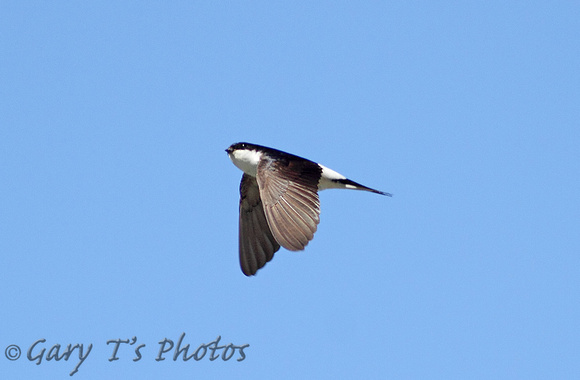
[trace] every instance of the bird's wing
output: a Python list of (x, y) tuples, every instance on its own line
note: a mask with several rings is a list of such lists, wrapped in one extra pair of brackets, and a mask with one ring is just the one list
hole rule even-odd
[(263, 205), (264, 212), (273, 236), (280, 245), (289, 250), (295, 251), (303, 250), (308, 243), (313, 237), (319, 223), (320, 205), (318, 194), (318, 184), (322, 170), (318, 164), (308, 160), (291, 160), (281, 159), (273, 160), (266, 157), (261, 159), (257, 168), (257, 181)]
[(273, 258), (274, 253), (279, 250), (280, 246), (274, 238), (268, 224), (264, 211), (256, 178), (250, 176), (244, 173), (240, 185), (239, 239), (239, 245), (240, 263), (243, 273), (248, 276), (253, 275), (269, 261)]

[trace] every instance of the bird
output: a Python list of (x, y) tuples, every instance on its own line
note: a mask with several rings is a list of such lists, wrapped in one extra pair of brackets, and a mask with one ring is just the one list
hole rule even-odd
[(366, 191), (387, 196), (393, 195), (360, 184), (325, 166), (302, 157), (264, 146), (240, 141), (228, 147), (226, 151), (234, 165), (243, 171), (240, 187), (239, 222), (239, 257), (241, 269), (244, 275), (253, 276), (272, 259), (281, 246), (290, 251), (302, 251), (313, 238), (320, 220), (320, 204), (318, 191), (326, 189), (349, 189)]

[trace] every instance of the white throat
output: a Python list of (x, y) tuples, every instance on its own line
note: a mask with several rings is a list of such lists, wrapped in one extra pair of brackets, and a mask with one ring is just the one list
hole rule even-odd
[(257, 167), (261, 157), (262, 153), (254, 150), (245, 150), (240, 149), (228, 154), (233, 163), (241, 170), (245, 173), (254, 177), (257, 175)]

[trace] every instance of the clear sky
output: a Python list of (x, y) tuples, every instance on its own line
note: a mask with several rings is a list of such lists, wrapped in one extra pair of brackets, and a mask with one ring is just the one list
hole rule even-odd
[[(77, 347), (65, 361), (66, 346), (82, 344), (85, 357), (73, 379), (181, 378), (330, 379), (580, 379), (580, 6), (574, 2), (415, 2), (343, 1), (297, 2), (161, 2), (2, 1), (0, 9), (0, 371), (6, 379), (66, 379), (80, 361)], [(314, 239), (302, 253), (282, 250), (253, 278), (244, 277), (238, 265), (237, 234), (240, 171), (231, 163), (223, 149), (240, 140), (278, 148), (317, 161), (363, 184), (395, 194), (390, 198), (364, 192), (329, 190), (321, 193), (321, 222)], [(188, 361), (172, 357), (183, 333), (182, 349), (189, 343)], [(114, 340), (132, 340), (120, 346), (113, 362)]]

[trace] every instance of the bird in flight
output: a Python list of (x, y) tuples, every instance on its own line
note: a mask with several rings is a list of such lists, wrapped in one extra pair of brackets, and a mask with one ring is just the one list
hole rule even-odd
[(255, 275), (257, 271), (273, 258), (274, 254), (281, 246), (291, 251), (302, 251), (313, 237), (319, 223), (320, 207), (318, 191), (332, 188), (362, 190), (388, 196), (393, 195), (361, 185), (322, 165), (301, 157), (278, 150), (254, 144), (241, 142), (233, 144), (225, 150), (229, 157), (236, 166), (244, 172), (240, 186), (239, 230), (239, 253), (242, 272), (247, 276)]

